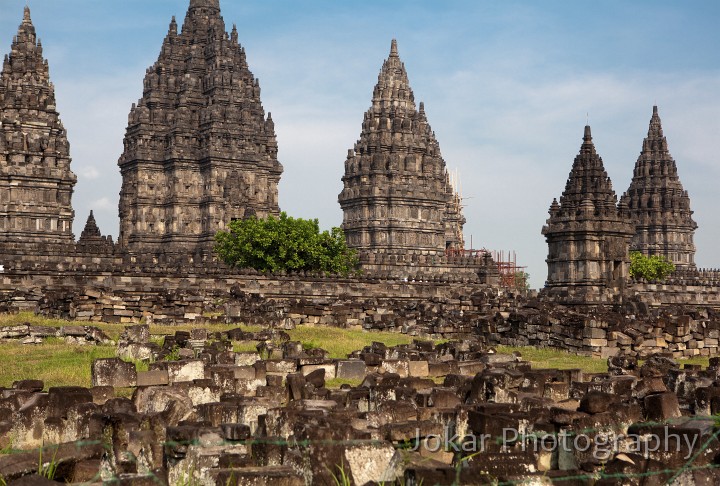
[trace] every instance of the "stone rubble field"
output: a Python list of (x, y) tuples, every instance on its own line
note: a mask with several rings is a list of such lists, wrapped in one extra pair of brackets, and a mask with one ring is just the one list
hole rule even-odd
[[(280, 330), (210, 332), (203, 329), (175, 332), (161, 344), (151, 341), (148, 325), (127, 327), (118, 342), (118, 357), (93, 361), (91, 387), (54, 387), (45, 392), (42, 381), (22, 380), (0, 391), (0, 463), (0, 484), (110, 483), (128, 485), (461, 485), (471, 484), (656, 485), (711, 485), (720, 483), (720, 430), (716, 416), (720, 410), (720, 358), (711, 358), (707, 370), (695, 365), (680, 366), (668, 356), (654, 355), (639, 364), (635, 357), (609, 357), (607, 373), (590, 374), (577, 370), (534, 369), (518, 354), (501, 354), (472, 339), (438, 344), (420, 341), (391, 348), (377, 342), (342, 359), (330, 359), (323, 349), (307, 349)], [(259, 342), (256, 352), (233, 352), (232, 342)], [(54, 482), (37, 474), (43, 463), (55, 467)], [(138, 371), (133, 361), (149, 361), (148, 371)], [(91, 332), (84, 340), (102, 342), (107, 338)]]

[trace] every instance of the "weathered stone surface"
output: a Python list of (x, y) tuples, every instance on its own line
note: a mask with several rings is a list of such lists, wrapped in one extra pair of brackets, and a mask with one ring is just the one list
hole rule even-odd
[(647, 418), (650, 421), (656, 421), (661, 422), (673, 418), (682, 416), (680, 409), (677, 394), (670, 392), (666, 392), (664, 393), (659, 393), (646, 396), (644, 402)]
[(74, 213), (71, 204), (73, 189), (77, 179), (70, 168), (69, 146), (66, 132), (59, 117), (53, 84), (50, 80), (48, 62), (44, 59), (42, 44), (38, 41), (29, 8), (25, 7), (24, 18), (13, 41), (10, 54), (6, 57), (0, 77), (0, 112), (3, 118), (0, 133), (0, 200), (13, 202), (0, 207), (0, 248), (6, 253), (32, 254), (37, 255), (54, 253), (61, 256), (73, 251), (75, 242), (72, 228)]
[(119, 212), (121, 221), (120, 244), (139, 260), (163, 253), (180, 253), (186, 259), (200, 251), (210, 255), (216, 231), (224, 229), (233, 219), (256, 215), (260, 217), (279, 214), (277, 186), (283, 169), (277, 158), (277, 144), (273, 119), (261, 106), (259, 82), (249, 70), (244, 49), (240, 46), (236, 28), (228, 36), (218, 3), (200, 6), (191, 1), (181, 32), (173, 17), (156, 64), (146, 73), (143, 96), (131, 110), (124, 144), (125, 149), (119, 160), (123, 181), (120, 197)]
[(697, 225), (692, 216), (689, 197), (679, 178), (676, 163), (669, 152), (667, 140), (664, 135), (657, 107), (654, 105), (647, 136), (643, 142), (642, 150), (635, 165), (633, 177), (627, 192), (622, 196), (621, 201), (626, 204), (635, 223), (635, 234), (632, 241), (631, 249), (647, 255), (660, 255), (666, 257), (679, 269), (694, 268), (695, 245), (693, 239)]
[(366, 366), (364, 361), (360, 360), (341, 360), (337, 362), (336, 368), (336, 376), (338, 379), (355, 380), (361, 380), (365, 378), (366, 372)]
[[(69, 468), (74, 464), (91, 459), (100, 459), (103, 453), (102, 444), (98, 443), (91, 444), (86, 441), (76, 442), (43, 447), (43, 458), (46, 458), (48, 463), (52, 461), (59, 465), (59, 469)], [(0, 455), (0, 473), (7, 482), (36, 473), (38, 469), (39, 451), (33, 451), (4, 455)]]
[(131, 387), (136, 386), (137, 382), (137, 372), (134, 364), (122, 360), (117, 358), (107, 358), (94, 360), (92, 366), (91, 374), (93, 386)]
[(155, 371), (139, 372), (137, 374), (137, 386), (139, 387), (146, 386), (169, 385), (169, 376), (167, 370), (153, 370)]
[(586, 126), (580, 153), (575, 160), (564, 191), (559, 201), (553, 200), (549, 212), (550, 216), (542, 230), (549, 246), (548, 275), (544, 292), (561, 298), (578, 296), (583, 299), (591, 299), (612, 294), (613, 290), (619, 288), (628, 275), (629, 257), (628, 249), (634, 230), (630, 217), (627, 203), (623, 201), (617, 206), (617, 198), (602, 161), (593, 144), (590, 127)]

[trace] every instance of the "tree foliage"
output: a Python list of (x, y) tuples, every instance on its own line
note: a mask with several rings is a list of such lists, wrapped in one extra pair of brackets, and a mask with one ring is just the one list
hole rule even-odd
[(631, 276), (635, 278), (641, 278), (650, 281), (663, 280), (669, 275), (675, 271), (675, 265), (666, 258), (658, 255), (646, 256), (639, 252), (630, 252), (631, 262), (629, 271)]
[(530, 285), (529, 280), (530, 276), (528, 272), (522, 271), (516, 271), (515, 274), (515, 288), (519, 290), (526, 290), (524, 291), (530, 290)]
[(284, 211), (279, 218), (271, 216), (261, 220), (255, 217), (231, 222), (227, 230), (216, 233), (215, 251), (224, 262), (230, 265), (243, 268), (253, 268), (260, 271), (317, 271), (347, 275), (358, 268), (359, 262), (355, 251), (347, 247), (344, 235), (341, 229), (333, 228), (329, 231), (320, 231), (318, 220), (309, 220), (289, 217)]

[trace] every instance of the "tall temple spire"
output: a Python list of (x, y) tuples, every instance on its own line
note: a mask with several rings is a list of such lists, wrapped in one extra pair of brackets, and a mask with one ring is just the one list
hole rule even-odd
[(547, 224), (542, 231), (548, 242), (548, 277), (545, 291), (566, 297), (571, 296), (586, 300), (601, 298), (604, 294), (603, 290), (620, 288), (626, 276), (629, 262), (629, 243), (633, 233), (633, 228), (625, 207), (617, 205), (617, 198), (601, 158), (596, 151), (593, 141), (590, 126), (586, 124), (580, 150), (575, 159), (564, 190), (559, 200), (554, 199), (550, 207)]
[(69, 146), (64, 128), (56, 110), (54, 87), (50, 81), (48, 64), (43, 55), (42, 44), (38, 42), (29, 7), (25, 7), (23, 19), (13, 40), (10, 52), (5, 58), (0, 76), (0, 110), (2, 121), (0, 128), (0, 197), (13, 203), (0, 207), (0, 253), (12, 252), (15, 245), (25, 251), (66, 253), (66, 247), (75, 243), (72, 228), (74, 213), (70, 202), (77, 177), (70, 170)]
[(360, 138), (349, 152), (345, 163), (344, 188), (338, 198), (344, 213), (343, 227), (349, 245), (363, 252), (405, 255), (444, 255), (447, 246), (459, 246), (462, 241), (463, 218), (434, 134), (427, 120), (422, 103), (418, 112), (405, 68), (398, 53), (397, 42), (393, 40), (388, 58), (383, 62), (373, 94), (371, 106), (364, 116)]
[(664, 134), (657, 106), (653, 106), (653, 112), (650, 120), (647, 137), (643, 141), (641, 152), (636, 162), (632, 180), (627, 192), (623, 195), (622, 200), (628, 207), (637, 226), (631, 249), (647, 254), (665, 256), (679, 268), (694, 268), (695, 246), (693, 240), (697, 225), (693, 219), (688, 193), (684, 189), (678, 175), (676, 163), (669, 151), (667, 140)]
[[(237, 43), (237, 29), (228, 35), (219, 8), (219, 0), (191, 0), (181, 33), (172, 21), (156, 63), (146, 73), (142, 98), (131, 109), (125, 140), (125, 149), (119, 161), (123, 180), (119, 208), (121, 223), (120, 244), (133, 255), (165, 253), (210, 255), (216, 233), (233, 220), (255, 213), (260, 217), (279, 213), (277, 186), (283, 169), (277, 158), (277, 141), (272, 119), (266, 117), (260, 98), (260, 84), (248, 68), (244, 49)], [(236, 187), (227, 189), (229, 181)]]
[(569, 213), (577, 210), (582, 202), (587, 199), (594, 205), (597, 210), (614, 210), (617, 198), (608, 175), (604, 167), (602, 159), (597, 153), (593, 142), (590, 125), (586, 125), (584, 130), (583, 141), (579, 152), (574, 161), (572, 169), (568, 178), (565, 190), (560, 199), (561, 211)]
[(214, 9), (220, 11), (220, 0), (191, 0), (190, 3), (189, 9), (206, 8)]

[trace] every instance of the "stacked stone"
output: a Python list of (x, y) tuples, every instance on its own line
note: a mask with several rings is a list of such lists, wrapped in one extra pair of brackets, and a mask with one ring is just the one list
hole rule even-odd
[(283, 169), (277, 158), (277, 144), (273, 121), (269, 113), (266, 118), (260, 99), (260, 84), (249, 70), (244, 49), (239, 43), (236, 27), (228, 36), (220, 11), (219, 0), (191, 0), (181, 34), (173, 17), (157, 62), (147, 71), (142, 99), (131, 110), (124, 144), (125, 150), (119, 161), (123, 179), (119, 209), (121, 224), (120, 245), (134, 254), (183, 253), (205, 253), (212, 248), (214, 235), (232, 220), (254, 215), (261, 217), (279, 214), (277, 186)]
[(111, 236), (103, 236), (98, 227), (92, 209), (91, 211), (84, 229), (76, 246), (77, 250), (82, 253), (103, 254), (113, 253), (115, 248), (113, 240)]
[(684, 189), (678, 175), (676, 163), (669, 152), (667, 140), (664, 135), (657, 107), (654, 106), (647, 136), (644, 140), (642, 149), (635, 166), (633, 178), (628, 190), (621, 199), (629, 207), (635, 226), (635, 233), (632, 243), (632, 249), (647, 255), (660, 255), (666, 257), (681, 269), (695, 269), (695, 247), (693, 239), (697, 223), (693, 220), (688, 193)]
[(42, 44), (37, 38), (28, 7), (25, 7), (23, 20), (13, 41), (10, 54), (5, 56), (0, 81), (0, 252), (5, 256), (12, 254), (34, 254), (63, 252), (65, 248), (74, 245), (72, 227), (74, 216), (71, 199), (76, 179), (70, 168), (69, 146), (65, 131), (56, 108), (54, 87), (49, 78), (49, 66), (43, 55)]
[(441, 155), (439, 145), (426, 117), (423, 102), (417, 109), (404, 64), (398, 55), (397, 44), (393, 39), (390, 55), (383, 65), (373, 94), (372, 105), (365, 115), (359, 140), (349, 152), (345, 165), (344, 188), (338, 198), (344, 213), (343, 227), (349, 246), (364, 252), (404, 255), (443, 255), (448, 245), (457, 245), (462, 239), (462, 225), (464, 221), (458, 204), (453, 204), (454, 191), (449, 183), (445, 162)]
[(575, 160), (560, 201), (554, 200), (549, 211), (550, 217), (542, 231), (549, 245), (547, 290), (573, 289), (576, 295), (588, 298), (592, 295), (607, 297), (610, 293), (602, 291), (619, 287), (626, 277), (629, 260), (629, 244), (634, 232), (627, 207), (624, 203), (617, 204), (617, 198), (607, 173), (592, 141), (590, 126), (586, 126), (582, 146)]

